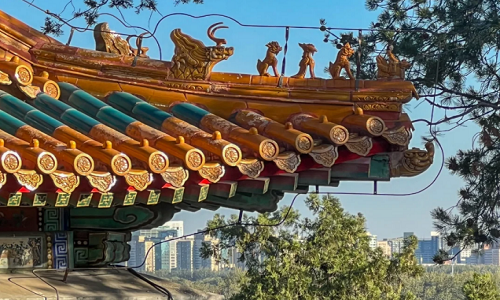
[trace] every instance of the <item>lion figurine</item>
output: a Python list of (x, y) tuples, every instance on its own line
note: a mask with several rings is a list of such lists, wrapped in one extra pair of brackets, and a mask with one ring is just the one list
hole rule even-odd
[(299, 64), (299, 72), (295, 75), (291, 77), (294, 78), (305, 78), (306, 72), (307, 72), (307, 68), (309, 68), (310, 75), (313, 80), (315, 77), (314, 70), (315, 62), (312, 56), (317, 50), (313, 44), (311, 44), (299, 43), (299, 46), (303, 49), (303, 53), (302, 58)]
[(267, 49), (266, 55), (263, 61), (259, 59), (257, 63), (257, 69), (260, 75), (263, 76), (267, 76), (267, 77), (271, 76), (267, 71), (269, 67), (273, 67), (274, 76), (277, 77), (279, 76), (278, 67), (277, 69), (278, 61), (276, 57), (282, 49), (278, 42), (274, 41), (272, 41), (265, 46), (269, 48)]
[(340, 75), (343, 68), (346, 71), (348, 78), (352, 80), (354, 77), (350, 68), (350, 64), (349, 59), (355, 52), (351, 47), (349, 43), (346, 43), (340, 50), (334, 63), (330, 63), (329, 67), (329, 71), (333, 79), (346, 79)]

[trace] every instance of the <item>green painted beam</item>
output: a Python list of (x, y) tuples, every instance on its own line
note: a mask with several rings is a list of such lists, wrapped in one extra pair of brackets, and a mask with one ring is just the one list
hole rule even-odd
[(200, 208), (199, 207), (195, 207), (191, 205), (187, 202), (183, 202), (175, 204), (175, 207), (181, 210), (192, 212), (196, 212), (200, 210)]
[(371, 157), (369, 172), (368, 176), (370, 179), (374, 179), (380, 181), (389, 181), (390, 179), (390, 160), (389, 155), (385, 154), (379, 154)]
[(332, 180), (341, 181), (390, 181), (390, 162), (388, 154), (379, 154), (371, 157), (363, 158), (353, 161), (335, 165), (331, 169), (331, 176)]
[(331, 181), (331, 168), (317, 168), (315, 169), (310, 169), (299, 173), (298, 185), (304, 186), (315, 185), (329, 185)]

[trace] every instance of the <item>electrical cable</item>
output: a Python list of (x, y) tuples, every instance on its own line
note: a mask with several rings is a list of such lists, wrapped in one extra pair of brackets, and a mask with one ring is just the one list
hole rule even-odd
[[(144, 39), (153, 38), (158, 46), (160, 59), (162, 61), (162, 53), (161, 46), (155, 35), (160, 24), (167, 18), (173, 16), (183, 16), (197, 19), (209, 17), (222, 17), (230, 20), (242, 27), (259, 28), (285, 28), (288, 32), (289, 29), (326, 30), (335, 36), (337, 36), (329, 31), (334, 30), (358, 31), (379, 32), (422, 32), (436, 34), (428, 29), (392, 29), (370, 28), (350, 28), (334, 27), (312, 26), (277, 25), (255, 24), (245, 24), (232, 17), (222, 14), (206, 14), (197, 16), (185, 13), (173, 13), (163, 16), (160, 19), (155, 26), (153, 32), (146, 29), (144, 27), (127, 25), (125, 21), (109, 13), (102, 13), (98, 15), (105, 15), (110, 16), (118, 20), (125, 28), (139, 29), (143, 30), (147, 35), (141, 35), (117, 32), (115, 31), (100, 31), (104, 33), (110, 33), (132, 37), (140, 38)], [(27, 4), (52, 17), (58, 20), (73, 30), (80, 32), (91, 31), (95, 31), (95, 29), (90, 29), (87, 27), (80, 27), (72, 25), (69, 22), (77, 17), (74, 17), (67, 21), (56, 14), (37, 6), (26, 0), (20, 0)], [(90, 9), (85, 12), (91, 11)]]
[[(130, 28), (135, 27), (143, 30), (150, 35), (143, 35), (142, 38), (148, 38), (152, 37), (156, 40), (160, 50), (160, 58), (161, 56), (161, 47), (156, 39), (155, 34), (160, 24), (167, 18), (173, 16), (184, 16), (192, 18), (220, 17), (228, 19), (234, 22), (241, 27), (264, 28), (286, 28), (286, 37), (287, 41), (290, 28), (297, 29), (311, 29), (316, 30), (324, 28), (320, 26), (304, 26), (280, 25), (245, 24), (229, 16), (221, 14), (209, 14), (197, 16), (185, 13), (174, 13), (163, 16), (157, 23), (152, 33), (148, 30), (137, 26), (128, 26), (117, 17), (106, 13), (106, 15), (109, 15), (120, 21), (125, 27)], [(438, 145), (441, 151), (442, 157), (441, 165), (437, 174), (433, 180), (425, 187), (415, 192), (407, 193), (377, 193), (337, 192), (322, 192), (317, 194), (339, 195), (376, 196), (394, 196), (398, 197), (416, 195), (430, 188), (438, 179), (444, 167), (445, 154), (442, 146), (430, 125), (429, 130), (431, 135)], [(283, 219), (276, 224), (247, 224), (243, 223), (229, 224), (223, 226), (194, 233), (159, 242), (152, 245), (148, 250), (142, 263), (132, 268), (138, 268), (144, 265), (149, 254), (152, 248), (160, 244), (195, 235), (206, 233), (213, 230), (219, 230), (227, 227), (239, 225), (244, 226), (268, 226), (272, 227), (281, 225), (286, 219), (295, 201), (299, 194), (296, 194)], [(435, 33), (431, 31), (423, 28), (417, 29), (393, 29), (371, 28), (358, 28), (326, 27), (326, 30), (366, 31), (373, 32), (416, 32)], [(55, 14), (34, 5), (26, 0), (20, 0), (57, 19), (66, 25), (80, 32), (92, 29), (77, 27), (72, 25)], [(435, 92), (437, 91), (437, 83), (439, 71), (439, 57), (436, 72), (436, 79)], [(434, 115), (434, 110), (435, 106), (433, 104), (431, 112), (431, 125)], [(141, 38), (140, 36), (113, 32), (116, 34), (127, 35), (131, 37), (136, 37)], [(434, 93), (434, 103), (435, 105), (436, 93)]]
[(40, 280), (52, 288), (56, 293), (56, 300), (59, 300), (60, 298), (58, 289), (56, 287), (45, 280), (34, 271), (40, 270), (38, 271), (42, 271), (44, 270), (37, 269), (33, 269), (32, 272), (32, 274), (38, 278)]
[(134, 269), (142, 267), (146, 262), (148, 256), (153, 248), (159, 245), (164, 243), (173, 241), (200, 234), (205, 234), (211, 231), (219, 230), (230, 227), (237, 226), (242, 226), (265, 227), (276, 227), (282, 225), (286, 220), (294, 205), (295, 201), (300, 194), (296, 193), (289, 206), (285, 214), (282, 219), (278, 222), (274, 224), (269, 224), (247, 223), (243, 223), (239, 222), (225, 225), (209, 229), (208, 228), (203, 230), (181, 236), (158, 242), (154, 244), (149, 247), (141, 264), (136, 266), (130, 267), (130, 268)]
[[(205, 234), (211, 231), (215, 231), (234, 226), (243, 226), (266, 227), (276, 227), (282, 225), (286, 220), (298, 196), (303, 194), (296, 193), (291, 202), (284, 216), (278, 223), (272, 224), (243, 223), (238, 222), (217, 227), (203, 230), (181, 236), (158, 242), (154, 244), (149, 247), (141, 264), (129, 268), (135, 269), (142, 267), (145, 263), (152, 249), (157, 246), (165, 243), (173, 241), (200, 234)], [(370, 193), (344, 192), (318, 192), (313, 194), (322, 195), (344, 195), (367, 196), (388, 196), (399, 197), (415, 195), (421, 193), (429, 188), (436, 182), (440, 175), (444, 167), (444, 150), (441, 144), (436, 137), (435, 139), (441, 151), (442, 155), (442, 160), (440, 168), (438, 172), (432, 181), (428, 185), (421, 189), (417, 191), (409, 193), (376, 193), (378, 194)]]
[[(445, 151), (436, 135), (432, 131), (430, 127), (429, 129), (434, 140), (438, 145), (441, 152), (441, 164), (438, 172), (431, 182), (423, 188), (417, 191), (409, 193), (372, 193), (350, 192), (318, 192), (313, 194), (334, 195), (343, 195), (366, 196), (383, 196), (400, 197), (416, 195), (423, 192), (433, 186), (441, 174), (444, 167), (445, 159)], [(245, 223), (238, 222), (233, 224), (228, 224), (211, 229), (207, 229), (193, 233), (158, 242), (149, 247), (141, 264), (130, 268), (134, 269), (142, 267), (146, 262), (148, 256), (153, 248), (161, 244), (200, 234), (205, 234), (211, 231), (218, 230), (234, 226), (254, 226), (277, 227), (284, 223), (294, 205), (295, 201), (300, 194), (296, 193), (284, 217), (276, 224), (267, 224)], [(431, 114), (431, 121), (433, 120), (434, 114), (434, 105)], [(439, 65), (438, 63), (436, 72), (438, 75), (439, 69)], [(286, 36), (288, 39), (288, 28), (287, 26)], [(434, 93), (434, 104), (435, 102), (436, 93)], [(436, 82), (438, 77), (436, 74)]]
[(131, 268), (126, 269), (135, 276), (149, 284), (164, 294), (167, 295), (168, 299), (169, 300), (173, 300), (173, 297), (170, 291), (162, 286), (157, 284), (150, 280), (145, 277)]
[(48, 298), (43, 295), (36, 292), (24, 286), (13, 281), (12, 279), (30, 279), (33, 277), (9, 277), (7, 280), (11, 283), (25, 290), (43, 298), (46, 300)]

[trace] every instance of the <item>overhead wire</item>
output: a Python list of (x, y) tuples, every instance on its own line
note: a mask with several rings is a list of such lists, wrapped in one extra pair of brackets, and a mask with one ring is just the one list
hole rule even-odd
[[(155, 35), (160, 24), (166, 19), (173, 16), (183, 16), (198, 19), (210, 17), (219, 17), (229, 19), (241, 27), (260, 28), (282, 28), (287, 30), (287, 34), (290, 29), (322, 30), (324, 28), (329, 32), (335, 36), (337, 36), (330, 31), (334, 30), (353, 31), (384, 32), (416, 32), (435, 33), (429, 30), (421, 28), (417, 29), (394, 29), (372, 28), (360, 28), (338, 27), (309, 26), (287, 25), (250, 24), (243, 23), (232, 17), (222, 14), (212, 14), (198, 15), (198, 16), (185, 13), (172, 13), (161, 17), (157, 22), (153, 31), (153, 32), (143, 27), (127, 25), (127, 22), (112, 14), (106, 13), (101, 13), (97, 16), (104, 15), (110, 16), (116, 19), (125, 27), (131, 29), (140, 29), (148, 34), (143, 35), (101, 30), (102, 33), (111, 33), (131, 37), (144, 39), (153, 38), (155, 41), (159, 50), (160, 61), (162, 58), (162, 53), (161, 46)], [(95, 29), (91, 29), (88, 27), (81, 27), (70, 24), (70, 22), (78, 17), (76, 16), (68, 20), (65, 20), (57, 14), (44, 9), (27, 0), (20, 0), (27, 4), (48, 15), (56, 19), (72, 29), (72, 31), (84, 32), (89, 31), (96, 31)], [(97, 8), (91, 8), (82, 13), (83, 14)], [(71, 32), (70, 41), (71, 41), (72, 34)]]
[[(283, 224), (286, 220), (298, 196), (303, 194), (296, 193), (287, 209), (287, 210), (283, 218), (278, 222), (274, 224), (243, 223), (239, 222), (228, 224), (213, 228), (208, 228), (203, 230), (177, 237), (172, 238), (155, 243), (149, 247), (141, 264), (131, 267), (133, 269), (141, 268), (145, 264), (150, 253), (153, 248), (164, 243), (170, 242), (201, 234), (206, 234), (212, 231), (222, 230), (222, 229), (235, 226), (272, 227), (277, 227)], [(435, 140), (441, 150), (442, 158), (441, 165), (438, 172), (431, 182), (426, 186), (418, 191), (407, 193), (371, 193), (349, 192), (315, 192), (311, 194), (324, 195), (343, 195), (366, 196), (383, 196), (400, 197), (416, 195), (423, 192), (432, 186), (438, 179), (444, 167), (444, 149), (436, 136)]]
[[(146, 39), (151, 38), (155, 39), (159, 49), (161, 61), (161, 47), (155, 36), (159, 26), (166, 18), (173, 16), (184, 16), (196, 19), (210, 17), (220, 17), (228, 19), (234, 22), (241, 27), (262, 28), (282, 28), (286, 29), (286, 40), (288, 41), (289, 29), (297, 29), (320, 30), (323, 26), (306, 26), (284, 25), (248, 24), (243, 23), (232, 17), (221, 14), (207, 14), (197, 16), (185, 13), (174, 13), (162, 16), (155, 26), (153, 32), (141, 27), (128, 25), (117, 17), (111, 14), (106, 13), (102, 13), (98, 15), (108, 15), (118, 20), (125, 28), (137, 28), (145, 31), (149, 35), (134, 35), (112, 31), (100, 31), (111, 33)], [(428, 189), (436, 182), (443, 170), (445, 158), (444, 150), (433, 130), (432, 125), (428, 127), (431, 135), (438, 145), (441, 151), (441, 165), (438, 172), (432, 181), (426, 186), (418, 191), (407, 193), (376, 193), (348, 192), (318, 192), (315, 194), (334, 195), (376, 196), (392, 196), (399, 197), (415, 195), (420, 193)], [(152, 245), (148, 250), (143, 261), (140, 265), (131, 268), (133, 269), (142, 267), (145, 263), (150, 252), (154, 247), (163, 243), (173, 241), (180, 239), (221, 229), (232, 226), (279, 226), (285, 221), (294, 204), (296, 199), (301, 194), (296, 194), (293, 199), (285, 215), (281, 221), (275, 224), (269, 224), (241, 223), (229, 224), (215, 228), (209, 229), (159, 242)], [(380, 32), (416, 32), (435, 33), (422, 28), (416, 29), (395, 29), (373, 28), (325, 27), (329, 31), (334, 30)], [(20, 0), (55, 18), (71, 28), (80, 32), (88, 31), (93, 29), (78, 27), (71, 24), (55, 14), (41, 8), (26, 0)], [(436, 70), (436, 81), (434, 97), (434, 104), (435, 104), (437, 88), (437, 83), (439, 71), (439, 58)], [(431, 125), (434, 117), (434, 110), (435, 106), (433, 104), (431, 112)], [(286, 63), (286, 58), (284, 58), (282, 63)], [(282, 69), (282, 75), (284, 72), (284, 65)]]

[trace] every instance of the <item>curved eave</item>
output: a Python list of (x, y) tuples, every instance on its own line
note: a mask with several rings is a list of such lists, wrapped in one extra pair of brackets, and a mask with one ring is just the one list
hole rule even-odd
[[(412, 83), (404, 81), (384, 81), (303, 79), (266, 77), (226, 73), (212, 73), (208, 81), (185, 81), (168, 79), (170, 63), (151, 59), (128, 57), (67, 46), (47, 37), (0, 12), (0, 53), (4, 54), (0, 64), (0, 89), (17, 98), (6, 104), (0, 98), (0, 107), (37, 131), (50, 135), (50, 139), (37, 132), (37, 139), (21, 134), (19, 122), (3, 125), (15, 139), (2, 142), (1, 153), (15, 152), (23, 162), (22, 168), (6, 168), (7, 156), (0, 156), (0, 205), (97, 207), (124, 206), (140, 203), (152, 206), (164, 201), (189, 211), (226, 207), (251, 211), (274, 211), (285, 192), (307, 192), (309, 185), (336, 186), (340, 180), (384, 181), (394, 177), (411, 177), (425, 172), (432, 164), (434, 152), (433, 144), (426, 144), (426, 150), (408, 149), (413, 128), (407, 115), (402, 113), (401, 106), (417, 95)], [(68, 169), (69, 153), (78, 151), (91, 156), (96, 168), (86, 176), (78, 176), (76, 170)], [(57, 158), (53, 170), (42, 172), (36, 158), (43, 150)], [(123, 106), (121, 101), (113, 102), (109, 96), (121, 92), (121, 97), (137, 99)], [(48, 95), (47, 102), (37, 102), (42, 94)], [(75, 84), (75, 89), (66, 87), (61, 82)], [(79, 96), (71, 97), (71, 93), (77, 90)]]

